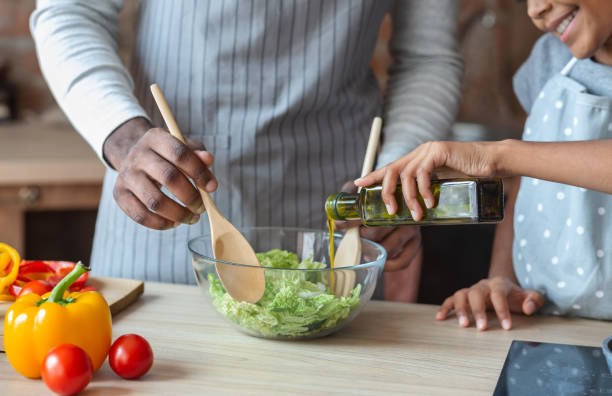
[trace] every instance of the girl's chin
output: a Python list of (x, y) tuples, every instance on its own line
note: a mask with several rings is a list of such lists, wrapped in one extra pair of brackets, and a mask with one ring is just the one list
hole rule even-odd
[(590, 58), (593, 56), (593, 52), (587, 52), (581, 49), (575, 50), (571, 48), (570, 47), (570, 52), (571, 52), (573, 56), (579, 59), (585, 59)]
[(585, 59), (590, 58), (594, 56), (596, 52), (596, 46), (583, 42), (576, 42), (574, 43), (570, 43), (566, 44), (573, 56), (579, 59)]

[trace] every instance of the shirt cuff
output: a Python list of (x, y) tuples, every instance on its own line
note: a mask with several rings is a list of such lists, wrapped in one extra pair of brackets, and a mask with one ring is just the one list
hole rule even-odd
[[(73, 104), (65, 103), (72, 110), (67, 113), (72, 124), (91, 147), (105, 166), (109, 169), (115, 170), (103, 155), (103, 146), (107, 138), (120, 126), (133, 118), (142, 117), (150, 121), (149, 116), (139, 104), (131, 102), (124, 102), (126, 103), (116, 105), (113, 109), (102, 114), (98, 114), (94, 123), (86, 116), (92, 113), (82, 107), (87, 105), (72, 103)], [(84, 110), (80, 112), (79, 108)]]

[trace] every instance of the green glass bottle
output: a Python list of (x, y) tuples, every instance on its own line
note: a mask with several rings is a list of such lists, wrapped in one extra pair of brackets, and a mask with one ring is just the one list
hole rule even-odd
[(435, 180), (431, 182), (431, 190), (434, 194), (435, 202), (433, 208), (427, 209), (420, 194), (418, 198), (424, 214), (421, 220), (417, 222), (413, 219), (408, 208), (405, 203), (400, 184), (396, 188), (395, 197), (398, 204), (398, 209), (395, 215), (389, 215), (381, 196), (382, 186), (376, 185), (362, 188), (358, 194), (340, 193), (331, 195), (324, 204), (328, 218), (335, 220), (360, 220), (366, 226), (377, 226), (414, 224), (429, 225), (446, 225), (492, 223), (497, 223), (503, 220), (504, 205), (503, 188), (503, 183), (501, 179), (466, 179), (457, 179)]

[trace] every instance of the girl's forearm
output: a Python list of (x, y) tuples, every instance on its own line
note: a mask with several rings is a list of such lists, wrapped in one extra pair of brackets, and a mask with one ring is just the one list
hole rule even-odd
[(527, 176), (550, 181), (582, 187), (606, 193), (612, 194), (612, 139), (569, 142), (531, 142), (515, 140), (504, 140), (492, 146), (498, 174), (510, 176)]
[(493, 243), (491, 262), (489, 273), (489, 278), (499, 276), (507, 278), (517, 282), (513, 267), (512, 258), (512, 249), (514, 233), (513, 230), (513, 224), (514, 206), (516, 199), (520, 182), (520, 178), (507, 178), (504, 183), (504, 187), (506, 194), (506, 199), (504, 211), (504, 221), (497, 226)]

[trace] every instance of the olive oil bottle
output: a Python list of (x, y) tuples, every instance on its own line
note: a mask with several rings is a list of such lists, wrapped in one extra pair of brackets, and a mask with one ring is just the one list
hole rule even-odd
[(382, 186), (376, 185), (362, 188), (359, 193), (341, 193), (330, 195), (325, 204), (326, 213), (329, 219), (338, 220), (360, 220), (364, 225), (371, 226), (400, 225), (412, 224), (423, 225), (455, 225), (462, 224), (495, 223), (503, 221), (503, 183), (501, 179), (485, 179), (464, 178), (458, 179), (432, 180), (431, 187), (435, 200), (433, 208), (427, 209), (421, 196), (417, 196), (425, 215), (417, 222), (413, 219), (403, 197), (401, 185), (397, 186), (395, 196), (398, 206), (396, 214), (392, 215), (388, 214), (381, 196)]

